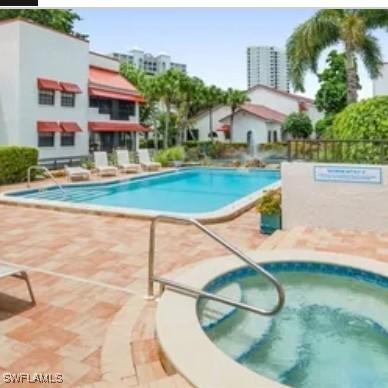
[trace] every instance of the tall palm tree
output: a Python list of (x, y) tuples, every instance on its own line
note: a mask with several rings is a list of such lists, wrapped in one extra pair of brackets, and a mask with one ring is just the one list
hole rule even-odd
[(181, 74), (181, 71), (174, 69), (169, 69), (168, 71), (164, 72), (159, 75), (155, 77), (155, 86), (157, 90), (158, 95), (160, 96), (160, 100), (164, 106), (166, 114), (166, 118), (164, 134), (163, 138), (163, 148), (168, 148), (168, 139), (170, 127), (171, 115), (172, 108), (174, 104), (179, 88), (179, 82)]
[(209, 120), (209, 136), (212, 142), (214, 141), (213, 115), (214, 108), (225, 101), (225, 93), (218, 86), (213, 85), (204, 88), (202, 92), (202, 104), (204, 108), (208, 110)]
[(297, 27), (287, 42), (287, 53), (290, 65), (290, 76), (292, 84), (296, 90), (304, 91), (303, 82), (305, 73), (309, 69), (316, 73), (319, 56), (324, 49), (336, 44), (342, 44), (345, 50), (347, 78), (347, 103), (357, 102), (357, 90), (358, 84), (357, 80), (356, 55), (360, 56), (372, 78), (377, 78), (382, 64), (381, 50), (376, 38), (371, 33), (373, 29), (388, 27), (388, 10), (378, 9), (371, 10), (365, 9), (327, 9), (318, 11), (315, 15)]
[(233, 133), (234, 117), (237, 109), (246, 102), (249, 101), (249, 98), (246, 92), (246, 91), (239, 90), (230, 88), (228, 88), (226, 92), (225, 102), (229, 106), (231, 110), (230, 121), (230, 142), (232, 142), (233, 138)]

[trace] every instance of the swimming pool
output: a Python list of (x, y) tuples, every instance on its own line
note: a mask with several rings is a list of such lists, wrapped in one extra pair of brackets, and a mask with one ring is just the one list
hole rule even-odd
[(31, 190), (8, 193), (8, 197), (16, 198), (48, 203), (52, 202), (65, 204), (78, 205), (84, 204), (92, 207), (105, 208), (140, 210), (162, 213), (195, 214), (213, 212), (234, 204), (249, 196), (256, 196), (261, 190), (279, 182), (280, 178), (280, 172), (272, 170), (253, 170), (197, 168), (193, 169), (184, 169), (122, 180), (106, 183), (72, 184), (64, 185), (65, 195), (56, 187), (51, 187), (44, 190)]
[[(198, 315), (203, 328), (211, 341), (233, 359), (258, 374), (286, 385), (299, 388), (320, 387), (342, 388), (351, 387), (388, 387), (388, 278), (383, 276), (358, 269), (332, 264), (293, 261), (287, 262), (265, 263), (264, 267), (276, 276), (285, 289), (286, 302), (282, 311), (272, 318), (268, 318), (203, 299), (198, 302)], [(276, 299), (273, 287), (256, 274), (252, 269), (244, 267), (224, 274), (211, 281), (206, 287), (208, 291), (219, 293), (258, 307), (271, 307)]]

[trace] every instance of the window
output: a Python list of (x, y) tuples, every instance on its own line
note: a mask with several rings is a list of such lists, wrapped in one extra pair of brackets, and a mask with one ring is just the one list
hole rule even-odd
[(75, 105), (75, 93), (67, 92), (61, 92), (61, 106), (66, 107), (74, 107)]
[(39, 92), (39, 104), (42, 105), (54, 105), (55, 103), (55, 92), (54, 90), (40, 89)]
[(276, 142), (274, 143), (278, 142), (278, 135), (277, 131), (273, 131), (273, 142)]
[(54, 139), (55, 133), (53, 132), (49, 132), (45, 133), (39, 133), (38, 136), (38, 146), (41, 147), (53, 147), (54, 145)]
[(271, 132), (270, 129), (267, 133), (267, 142), (270, 143), (271, 143), (272, 139)]
[(75, 144), (75, 133), (71, 132), (69, 133), (63, 132), (65, 133), (61, 133), (61, 146), (74, 146)]

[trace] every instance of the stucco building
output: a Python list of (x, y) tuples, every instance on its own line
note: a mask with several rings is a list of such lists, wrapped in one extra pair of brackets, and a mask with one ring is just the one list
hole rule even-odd
[(382, 67), (380, 71), (380, 76), (374, 80), (373, 81), (373, 95), (375, 96), (384, 95), (388, 95), (388, 62), (385, 62)]
[(95, 149), (110, 150), (116, 147), (136, 148), (139, 136), (148, 130), (139, 124), (139, 104), (145, 100), (133, 86), (119, 74), (119, 61), (89, 51), (89, 42), (21, 19), (12, 19), (0, 22), (0, 144), (33, 146), (39, 148), (39, 156), (40, 160), (67, 158), (76, 159), (89, 154), (90, 148)]
[(256, 85), (248, 90), (247, 93), (250, 101), (239, 108), (236, 112), (234, 117), (232, 131), (230, 127), (231, 121), (231, 111), (228, 106), (222, 105), (214, 108), (211, 117), (208, 111), (204, 111), (197, 115), (195, 123), (196, 132), (200, 141), (210, 140), (211, 126), (213, 131), (213, 136), (219, 141), (230, 141), (257, 144), (280, 141), (284, 138), (280, 127), (288, 114), (295, 112), (305, 112), (314, 124), (323, 115), (318, 112), (314, 104), (313, 100), (302, 96), (282, 91), (263, 85)]

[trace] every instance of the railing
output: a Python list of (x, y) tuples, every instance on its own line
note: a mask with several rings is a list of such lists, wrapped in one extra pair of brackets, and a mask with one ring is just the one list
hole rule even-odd
[(287, 150), (288, 160), (300, 160), (320, 162), (355, 163), (388, 164), (388, 140), (309, 140), (303, 139), (301, 140), (294, 140), (288, 141)]
[[(153, 219), (150, 229), (149, 256), (148, 267), (148, 298), (154, 298), (154, 282), (159, 282), (162, 286), (166, 286), (175, 291), (189, 296), (198, 297), (202, 297), (226, 304), (238, 308), (244, 309), (257, 314), (269, 316), (274, 315), (280, 311), (284, 305), (285, 297), (284, 289), (277, 279), (262, 267), (257, 264), (250, 258), (241, 251), (213, 232), (194, 219), (188, 218), (167, 216), (161, 215)], [(274, 308), (270, 310), (263, 309), (243, 303), (239, 302), (180, 283), (158, 276), (154, 275), (155, 247), (155, 242), (156, 226), (158, 222), (163, 220), (178, 224), (193, 225), (234, 254), (258, 273), (262, 275), (275, 286), (278, 296), (278, 301)]]
[(41, 166), (30, 166), (27, 171), (27, 187), (30, 188), (31, 184), (31, 171), (34, 170), (43, 170), (50, 178), (60, 190), (64, 196), (66, 193), (64, 189), (60, 183), (59, 183), (48, 169), (47, 167)]

